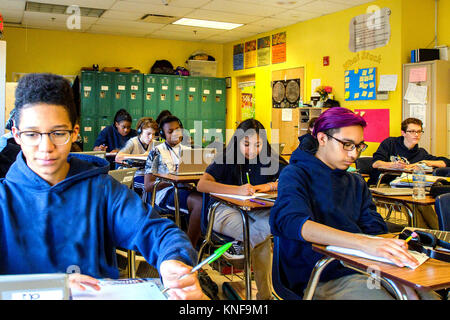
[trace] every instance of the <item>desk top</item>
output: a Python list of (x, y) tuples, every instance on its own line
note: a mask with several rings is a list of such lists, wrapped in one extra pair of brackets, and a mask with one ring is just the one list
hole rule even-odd
[(165, 180), (174, 182), (179, 183), (177, 182), (181, 183), (198, 182), (202, 176), (201, 174), (197, 175), (181, 175), (167, 174), (153, 173), (152, 175), (158, 178), (164, 179)]
[[(429, 259), (414, 270), (406, 267), (401, 268), (390, 264), (349, 255), (328, 251), (326, 250), (324, 245), (313, 244), (312, 246), (313, 250), (320, 253), (337, 259), (355, 267), (363, 269), (378, 267), (381, 276), (388, 278), (418, 290), (437, 290), (449, 287), (450, 285), (450, 263), (445, 262), (433, 259)], [(391, 234), (383, 235), (385, 237), (394, 237), (397, 235)]]
[(425, 199), (421, 200), (419, 200), (413, 199), (411, 195), (385, 195), (374, 193), (372, 193), (372, 197), (380, 199), (389, 200), (401, 201), (402, 202), (420, 205), (434, 205), (435, 203), (435, 198), (429, 195), (426, 195)]
[[(402, 173), (414, 173), (414, 169), (410, 169), (394, 168), (382, 167), (378, 167), (377, 169), (382, 172), (393, 173), (401, 174)], [(432, 173), (433, 171), (433, 169), (424, 169), (424, 172), (427, 173)]]
[[(262, 199), (255, 199), (256, 201), (261, 202), (265, 202), (265, 205), (260, 204), (249, 200), (244, 200), (232, 198), (224, 196), (220, 196), (211, 194), (210, 196), (215, 199), (217, 199), (228, 204), (244, 208), (244, 207), (248, 210), (258, 209), (269, 208), (273, 206), (275, 202), (260, 200)], [(277, 194), (277, 192), (267, 192), (267, 194)]]

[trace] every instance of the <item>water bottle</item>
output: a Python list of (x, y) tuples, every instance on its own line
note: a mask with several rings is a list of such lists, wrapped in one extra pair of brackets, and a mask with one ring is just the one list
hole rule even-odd
[(425, 199), (425, 173), (424, 169), (420, 166), (416, 166), (414, 170), (413, 177), (413, 199), (417, 200), (421, 200)]

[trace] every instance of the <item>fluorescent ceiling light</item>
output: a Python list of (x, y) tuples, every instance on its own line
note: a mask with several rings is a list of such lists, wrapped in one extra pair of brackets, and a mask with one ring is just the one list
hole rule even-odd
[(173, 24), (174, 24), (199, 27), (216, 29), (231, 30), (238, 27), (242, 26), (244, 24), (240, 24), (223, 22), (204, 20), (194, 19), (185, 18), (182, 18), (172, 23)]
[[(28, 1), (26, 3), (25, 11), (36, 12), (46, 13), (63, 14), (69, 15), (73, 12), (68, 13), (67, 10), (70, 6), (64, 5), (51, 4)], [(90, 17), (99, 17), (106, 11), (103, 9), (91, 8), (83, 7), (79, 7), (81, 16)]]

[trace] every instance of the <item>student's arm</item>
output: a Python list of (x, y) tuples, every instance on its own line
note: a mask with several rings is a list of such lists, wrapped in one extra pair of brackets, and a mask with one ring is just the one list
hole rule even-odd
[[(146, 173), (144, 176), (144, 186), (146, 191), (148, 192), (152, 192), (153, 190), (154, 185), (156, 181), (156, 177), (152, 174), (150, 173)], [(156, 189), (157, 191), (165, 188), (171, 186), (171, 184), (169, 183), (164, 181), (160, 181)]]
[(117, 154), (115, 158), (115, 161), (117, 162), (121, 162), (126, 158), (124, 157), (129, 156), (133, 155), (133, 147), (134, 149), (133, 141), (130, 139), (129, 139), (126, 144)]
[(391, 162), (390, 159), (391, 154), (392, 156), (391, 147), (393, 142), (388, 138), (381, 142), (376, 152), (373, 154), (372, 167), (376, 169), (380, 167), (390, 168), (397, 169), (401, 169), (406, 167), (406, 164), (402, 162)]
[[(156, 147), (150, 151), (146, 163), (145, 168), (144, 183), (144, 187), (147, 192), (152, 192), (156, 181), (156, 177), (152, 173), (158, 173), (159, 162), (161, 161), (161, 156), (159, 151)], [(164, 181), (160, 181), (157, 187), (157, 191), (172, 185)]]
[(224, 184), (222, 183), (216, 182), (215, 178), (209, 173), (205, 172), (200, 179), (197, 185), (197, 191), (205, 193), (219, 193), (241, 195), (251, 195), (255, 192), (255, 188), (251, 184), (240, 185), (242, 186)]
[(99, 134), (95, 142), (94, 141), (94, 146), (93, 150), (96, 151), (106, 151), (108, 147), (107, 134), (107, 128), (104, 128)]

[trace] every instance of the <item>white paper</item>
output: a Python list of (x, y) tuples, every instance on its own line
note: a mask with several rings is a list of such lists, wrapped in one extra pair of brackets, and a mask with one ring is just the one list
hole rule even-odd
[(420, 86), (413, 83), (408, 83), (407, 91), (406, 91), (404, 99), (408, 101), (411, 104), (426, 104), (427, 100), (427, 86)]
[(263, 197), (268, 195), (269, 194), (263, 193), (255, 193), (251, 196), (246, 196), (229, 194), (211, 193), (209, 194), (213, 195), (231, 198), (241, 200), (247, 200), (252, 199), (256, 197)]
[(396, 89), (398, 76), (396, 75), (380, 75), (379, 85), (378, 87), (378, 91), (395, 91)]
[(281, 120), (284, 121), (292, 121), (292, 109), (288, 108), (283, 108), (282, 111), (282, 115)]
[(321, 85), (321, 79), (312, 79), (311, 82), (311, 95), (314, 96), (316, 88)]
[[(395, 266), (395, 263), (385, 258), (371, 255), (359, 250), (346, 248), (335, 246), (328, 246), (325, 248), (329, 251), (360, 257), (372, 260), (383, 262), (390, 264), (394, 264)], [(420, 253), (416, 251), (408, 250), (408, 251), (412, 256), (418, 260), (419, 264), (415, 267), (410, 266), (406, 266), (414, 270), (415, 269), (422, 264), (429, 258), (426, 254)]]
[(426, 105), (424, 104), (410, 104), (410, 117), (419, 119), (421, 120), (423, 124), (423, 128), (427, 127), (426, 126)]

